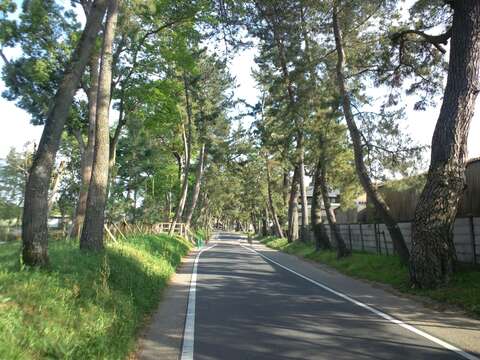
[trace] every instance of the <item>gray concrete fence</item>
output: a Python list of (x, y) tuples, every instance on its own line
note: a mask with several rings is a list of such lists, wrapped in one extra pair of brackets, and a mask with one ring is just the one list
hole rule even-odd
[[(351, 249), (358, 250), (380, 254), (393, 255), (393, 247), (389, 232), (384, 224), (356, 224), (338, 224), (339, 227), (347, 246)], [(454, 241), (458, 260), (462, 262), (476, 264), (480, 263), (480, 217), (467, 217), (465, 218), (457, 218), (454, 227)], [(408, 247), (411, 248), (411, 236), (412, 222), (400, 222), (399, 226), (404, 236)], [(329, 226), (325, 225), (328, 234), (331, 240), (332, 238)]]

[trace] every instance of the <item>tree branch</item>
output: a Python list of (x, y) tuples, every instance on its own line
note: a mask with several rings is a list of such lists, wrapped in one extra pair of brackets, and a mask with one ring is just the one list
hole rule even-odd
[(72, 132), (79, 145), (79, 149), (81, 154), (83, 155), (85, 151), (85, 143), (80, 130), (77, 128), (73, 129), (72, 128)]
[(412, 29), (406, 30), (396, 33), (391, 36), (391, 40), (395, 43), (399, 43), (403, 48), (403, 43), (408, 40), (408, 35), (416, 35), (420, 37), (425, 41), (433, 45), (443, 54), (447, 53), (445, 49), (442, 45), (446, 45), (452, 34), (452, 30), (451, 28), (444, 33), (437, 35), (429, 35), (422, 31)]
[(11, 65), (10, 64), (10, 61), (8, 60), (3, 51), (3, 49), (0, 49), (0, 56), (7, 66)]
[(124, 110), (123, 97), (120, 101), (119, 114), (119, 119), (114, 134), (110, 139), (110, 148), (113, 152), (115, 150), (119, 140), (122, 128), (126, 125), (127, 118), (124, 114)]

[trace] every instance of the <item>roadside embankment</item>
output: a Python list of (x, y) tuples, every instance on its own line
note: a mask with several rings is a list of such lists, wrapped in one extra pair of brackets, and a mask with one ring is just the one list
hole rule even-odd
[(20, 244), (16, 242), (0, 246), (0, 344), (0, 354), (6, 359), (55, 358), (84, 359), (96, 358), (109, 359), (124, 359), (135, 347), (136, 337), (146, 318), (157, 306), (162, 291), (184, 255), (188, 253), (191, 245), (181, 238), (164, 235), (136, 235), (117, 242), (108, 244), (103, 252), (94, 254), (80, 251), (77, 243), (70, 241), (52, 241), (49, 248), (50, 264), (48, 269), (42, 270), (25, 268), (20, 263)]

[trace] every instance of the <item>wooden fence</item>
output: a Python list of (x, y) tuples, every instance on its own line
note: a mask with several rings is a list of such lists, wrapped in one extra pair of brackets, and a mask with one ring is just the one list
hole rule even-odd
[[(127, 235), (144, 234), (154, 234), (169, 233), (171, 223), (162, 223), (150, 224), (140, 223), (130, 224), (126, 222), (122, 222), (118, 223), (110, 223), (103, 225), (107, 236), (113, 241), (117, 241), (118, 237), (126, 237)], [(183, 223), (176, 223), (173, 233), (183, 237), (193, 243), (195, 242), (195, 236), (187, 225)]]
[[(169, 233), (171, 223), (158, 223), (154, 224), (138, 223), (133, 224), (123, 221), (116, 223), (105, 223), (104, 227), (106, 239), (109, 239), (115, 242), (120, 238), (124, 238), (129, 235), (142, 234), (154, 234)], [(17, 241), (21, 239), (21, 228), (18, 226), (0, 226), (0, 244), (11, 241)], [(174, 230), (174, 234), (181, 236), (194, 244), (196, 243), (196, 236), (188, 226), (184, 223), (176, 223)], [(66, 238), (68, 233), (56, 227), (50, 227), (49, 234), (57, 238)]]

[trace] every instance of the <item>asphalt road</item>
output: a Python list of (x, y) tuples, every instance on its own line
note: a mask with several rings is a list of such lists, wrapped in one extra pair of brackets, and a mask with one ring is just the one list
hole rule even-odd
[(386, 320), (371, 312), (331, 293), (241, 247), (235, 235), (222, 234), (216, 246), (202, 253), (198, 265), (197, 274), (194, 343), (194, 359), (203, 360), (219, 359), (223, 360), (248, 359), (403, 359), (464, 359), (463, 357), (435, 343)]

